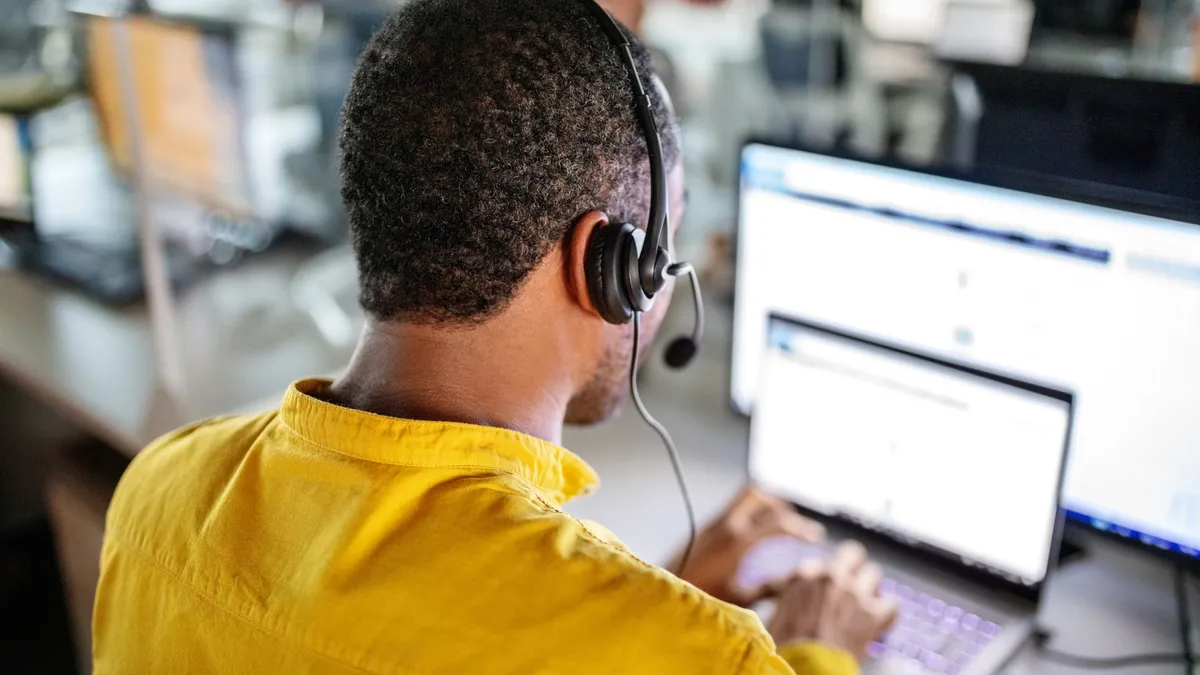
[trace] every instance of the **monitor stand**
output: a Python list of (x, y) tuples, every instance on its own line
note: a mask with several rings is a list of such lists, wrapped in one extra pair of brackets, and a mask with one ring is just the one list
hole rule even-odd
[(1064, 536), (1060, 547), (1057, 564), (1057, 568), (1062, 568), (1070, 564), (1082, 561), (1088, 557), (1088, 551), (1078, 534), (1068, 531)]

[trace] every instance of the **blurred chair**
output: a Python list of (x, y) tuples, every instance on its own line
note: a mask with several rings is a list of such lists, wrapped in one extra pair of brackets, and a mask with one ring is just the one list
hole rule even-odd
[[(55, 548), (46, 520), (53, 521), (53, 508), (46, 502), (46, 492), (61, 450), (87, 444), (86, 435), (66, 417), (17, 385), (0, 376), (0, 511), (0, 618), (5, 633), (0, 639), (0, 652), (4, 657), (1, 672), (64, 672), (56, 667), (76, 661), (70, 655), (71, 639), (68, 616), (69, 604), (62, 595), (67, 582), (58, 579), (75, 561), (60, 560), (55, 566)], [(94, 556), (87, 554), (82, 562), (98, 566), (98, 548)], [(91, 600), (86, 598), (86, 614), (90, 621)]]
[(120, 477), (129, 463), (110, 448), (95, 441), (84, 441), (64, 447), (57, 457), (46, 483), (46, 500), (54, 532), (60, 571), (66, 596), (77, 663), (80, 673), (91, 673), (91, 622), (93, 605), (100, 572), (100, 559), (105, 523), (105, 516)]

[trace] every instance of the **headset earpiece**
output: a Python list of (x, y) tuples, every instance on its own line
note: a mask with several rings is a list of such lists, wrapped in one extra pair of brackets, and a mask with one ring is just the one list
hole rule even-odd
[(629, 323), (633, 318), (634, 312), (646, 312), (653, 306), (653, 300), (642, 291), (638, 267), (639, 257), (645, 234), (629, 223), (613, 223), (597, 227), (592, 233), (589, 240), (585, 273), (590, 296), (600, 316), (611, 324), (622, 325)]
[(631, 238), (627, 228), (632, 229), (630, 225), (606, 224), (595, 228), (591, 234), (588, 246), (586, 276), (589, 294), (597, 311), (604, 320), (611, 324), (622, 325), (632, 320), (633, 312), (619, 279), (619, 261)]

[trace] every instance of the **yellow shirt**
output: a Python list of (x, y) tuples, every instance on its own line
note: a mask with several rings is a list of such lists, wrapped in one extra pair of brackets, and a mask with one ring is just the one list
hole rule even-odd
[(326, 383), (308, 380), (289, 389), (280, 410), (254, 417), (212, 420), (172, 433), (140, 454), (123, 478), (110, 508), (94, 620), (94, 664), (97, 675), (189, 673), (255, 674), (603, 673), (788, 673), (850, 675), (857, 669), (849, 655), (814, 645), (788, 647), (779, 654), (755, 614), (718, 601), (657, 567), (641, 562), (606, 532), (561, 512), (560, 505), (596, 485), (596, 475), (583, 461), (560, 447), (515, 432), (465, 425), (395, 420), (342, 408), (317, 399)]

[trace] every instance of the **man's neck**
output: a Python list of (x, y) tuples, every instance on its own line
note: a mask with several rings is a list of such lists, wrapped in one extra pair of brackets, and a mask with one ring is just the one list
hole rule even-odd
[(416, 420), (455, 422), (509, 429), (560, 444), (563, 422), (574, 388), (569, 376), (556, 374), (555, 364), (558, 357), (554, 340), (533, 339), (537, 328), (527, 325), (507, 325), (503, 318), (479, 327), (453, 328), (385, 322), (370, 322), (346, 373), (333, 384), (330, 393), (335, 404), (386, 416)]

